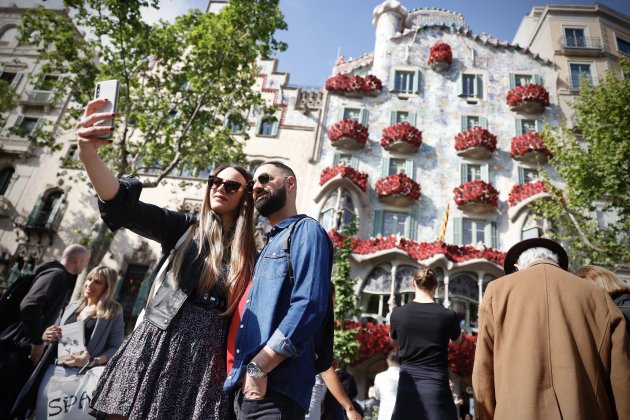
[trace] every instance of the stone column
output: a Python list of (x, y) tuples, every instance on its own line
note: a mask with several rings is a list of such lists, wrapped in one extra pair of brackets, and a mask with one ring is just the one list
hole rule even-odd
[(391, 37), (403, 30), (405, 20), (408, 14), (407, 9), (396, 0), (387, 0), (375, 8), (373, 12), (374, 18), (372, 23), (375, 27), (375, 39), (374, 56), (372, 70), (372, 74), (376, 75), (382, 82), (384, 86), (388, 86), (391, 66), (390, 43)]
[(449, 274), (445, 271), (444, 278), (444, 296), (445, 294), (444, 301), (444, 307), (449, 308), (450, 308), (451, 305), (449, 297)]

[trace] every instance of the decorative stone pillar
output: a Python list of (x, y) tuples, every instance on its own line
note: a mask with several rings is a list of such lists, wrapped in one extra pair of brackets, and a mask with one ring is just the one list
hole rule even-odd
[(449, 308), (450, 308), (451, 304), (449, 297), (449, 275), (446, 271), (444, 274), (444, 307)]
[(396, 306), (395, 301), (395, 296), (396, 278), (397, 266), (396, 264), (392, 264), (391, 273), (391, 279), (392, 279), (390, 291), (390, 297), (388, 301), (388, 307), (389, 311), (386, 317), (389, 320), (389, 316), (393, 310)]
[(482, 272), (477, 272), (478, 278), (478, 294), (479, 298), (477, 310), (477, 319), (479, 318), (479, 314), (481, 305), (483, 300), (483, 279), (484, 273)]
[(383, 86), (388, 86), (389, 82), (391, 61), (390, 48), (390, 38), (403, 30), (408, 13), (407, 9), (397, 0), (387, 0), (376, 7), (373, 12), (374, 17), (372, 22), (376, 29), (375, 34), (375, 40), (374, 55), (372, 73), (376, 76), (383, 82)]

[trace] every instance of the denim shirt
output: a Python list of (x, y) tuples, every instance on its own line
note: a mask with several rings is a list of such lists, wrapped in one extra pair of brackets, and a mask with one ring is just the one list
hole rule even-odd
[(234, 389), (246, 372), (246, 366), (265, 345), (269, 345), (273, 350), (286, 356), (285, 360), (268, 374), (268, 389), (287, 395), (307, 411), (316, 374), (314, 367), (313, 340), (321, 326), (326, 315), (331, 281), (332, 257), (332, 244), (326, 232), (315, 220), (308, 218), (299, 222), (292, 235), (290, 252), (294, 278), (293, 287), (288, 277), (287, 255), (283, 248), (289, 225), (303, 216), (297, 215), (288, 218), (274, 226), (268, 235), (267, 245), (263, 248), (256, 264), (252, 283), (237, 335), (234, 365), (223, 386), (226, 392)]

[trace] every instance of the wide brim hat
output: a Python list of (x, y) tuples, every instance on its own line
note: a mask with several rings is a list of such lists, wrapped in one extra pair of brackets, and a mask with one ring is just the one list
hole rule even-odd
[(552, 240), (545, 238), (532, 238), (530, 239), (524, 240), (516, 244), (509, 249), (504, 260), (504, 271), (506, 275), (516, 271), (515, 265), (520, 255), (525, 251), (532, 248), (541, 247), (549, 250), (558, 255), (559, 260), (558, 263), (563, 270), (568, 270), (568, 256), (564, 248), (558, 243)]

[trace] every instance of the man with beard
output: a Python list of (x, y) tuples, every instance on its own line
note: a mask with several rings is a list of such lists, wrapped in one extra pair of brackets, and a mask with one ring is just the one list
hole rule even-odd
[(332, 264), (332, 244), (327, 234), (317, 221), (296, 212), (297, 179), (292, 169), (280, 162), (270, 161), (259, 166), (248, 186), (253, 195), (256, 209), (273, 225), (266, 243), (258, 258), (249, 292), (244, 295), (238, 312), (233, 319), (230, 330), (234, 338), (228, 340), (228, 374), (224, 387), (226, 392), (234, 392), (234, 410), (238, 419), (303, 419), (308, 408), (316, 373), (314, 366), (313, 341), (321, 327), (327, 311)]

